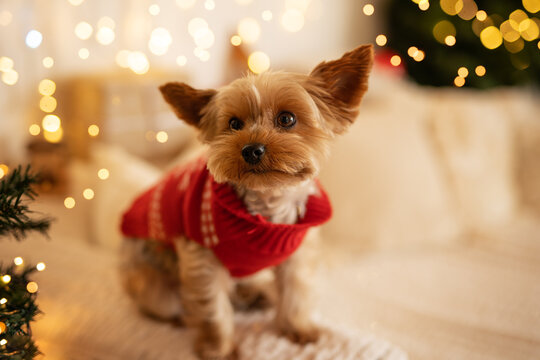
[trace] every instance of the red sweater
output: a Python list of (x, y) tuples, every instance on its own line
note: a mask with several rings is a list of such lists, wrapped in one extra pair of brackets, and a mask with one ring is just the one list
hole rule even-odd
[(329, 220), (332, 212), (328, 196), (318, 182), (320, 196), (311, 195), (307, 202), (305, 216), (293, 225), (270, 223), (260, 215), (251, 215), (230, 185), (216, 183), (206, 168), (206, 160), (201, 158), (173, 170), (160, 182), (137, 198), (129, 209), (124, 213), (121, 228), (124, 235), (128, 237), (158, 240), (172, 246), (174, 238), (183, 235), (207, 248), (211, 248), (217, 257), (233, 276), (238, 277), (250, 275), (264, 268), (279, 264), (294, 252), (300, 245), (308, 229), (321, 224)]

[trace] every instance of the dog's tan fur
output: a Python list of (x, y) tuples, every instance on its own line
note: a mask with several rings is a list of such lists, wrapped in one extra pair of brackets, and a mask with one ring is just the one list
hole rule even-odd
[[(251, 214), (260, 214), (272, 222), (291, 224), (303, 216), (308, 197), (316, 191), (314, 180), (329, 149), (330, 142), (335, 135), (343, 133), (356, 117), (360, 102), (367, 89), (367, 82), (373, 59), (372, 46), (361, 46), (337, 60), (319, 64), (309, 75), (275, 72), (246, 76), (218, 90), (198, 90), (182, 83), (169, 83), (160, 88), (166, 101), (171, 105), (178, 117), (200, 130), (201, 139), (209, 145), (207, 167), (216, 181), (231, 183)], [(234, 281), (210, 250), (188, 239), (180, 238), (175, 241), (176, 253), (147, 244), (153, 241), (127, 240), (124, 245), (121, 275), (127, 291), (145, 312), (161, 318), (182, 318), (188, 325), (198, 329), (196, 349), (201, 359), (227, 359), (235, 357), (234, 344), (233, 308), (230, 299), (236, 299)], [(277, 294), (275, 328), (293, 341), (304, 343), (317, 340), (318, 331), (310, 320), (309, 281), (312, 267), (309, 260), (310, 246), (314, 239), (314, 231), (310, 231), (299, 250), (274, 269)], [(263, 143), (267, 151), (258, 164), (250, 164), (243, 160), (241, 154), (242, 148), (249, 143)], [(297, 123), (289, 129), (279, 128), (275, 120), (280, 111), (288, 111), (296, 115)], [(228, 123), (233, 116), (244, 122), (241, 130), (231, 130)], [(255, 287), (241, 286), (244, 292)], [(257, 294), (248, 294), (247, 298), (255, 299)]]

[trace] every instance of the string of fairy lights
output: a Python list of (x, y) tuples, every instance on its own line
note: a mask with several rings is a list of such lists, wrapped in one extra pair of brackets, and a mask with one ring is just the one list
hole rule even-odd
[[(540, 20), (535, 16), (528, 16), (540, 11), (540, 0), (522, 0), (523, 9), (516, 9), (503, 21), (495, 21), (498, 14), (490, 14), (479, 8), (474, 0), (431, 0), (438, 3), (434, 5), (428, 0), (410, 0), (418, 6), (419, 11), (428, 11), (431, 6), (439, 6), (447, 15), (460, 17), (463, 21), (469, 21), (474, 32), (483, 46), (491, 50), (504, 46), (510, 53), (522, 51), (525, 42), (537, 41), (540, 50)], [(296, 33), (304, 27), (312, 0), (285, 0), (285, 10), (277, 16), (270, 10), (264, 10), (257, 16), (243, 18), (237, 22), (236, 33), (229, 38), (231, 46), (256, 45), (261, 35), (261, 21), (268, 22), (278, 20), (281, 27), (287, 32)], [(60, 117), (55, 112), (59, 103), (55, 97), (56, 83), (48, 78), (39, 80), (38, 89), (40, 96), (39, 107), (43, 114), (41, 122), (32, 124), (27, 128), (30, 135), (36, 137), (41, 135), (48, 143), (58, 143), (62, 141), (64, 133)], [(80, 21), (74, 26), (73, 35), (84, 42), (90, 41), (93, 36), (98, 44), (107, 47), (117, 40), (117, 25), (115, 20), (108, 16), (103, 16), (93, 25), (87, 21)], [(194, 17), (187, 22), (187, 30), (193, 41), (193, 55), (202, 62), (209, 61), (216, 38), (211, 26), (203, 17)], [(148, 74), (151, 65), (149, 58), (145, 52), (139, 50), (119, 49), (113, 58), (117, 66), (127, 69), (138, 75)], [(161, 56), (169, 52), (173, 39), (169, 30), (159, 25), (151, 30), (147, 46), (149, 52), (156, 56)], [(434, 25), (432, 30), (433, 36), (438, 42), (450, 48), (459, 41), (455, 25), (447, 20), (441, 20)], [(20, 78), (13, 59), (2, 55), (0, 59), (1, 81), (7, 85), (15, 85)], [(268, 70), (271, 64), (269, 56), (263, 51), (255, 50), (248, 55), (247, 65), (252, 72), (261, 73)], [(453, 86), (460, 87), (465, 85), (467, 77), (473, 74), (481, 78), (490, 70), (480, 63), (474, 69), (457, 65)], [(35, 28), (26, 33), (25, 44), (32, 49), (38, 48), (43, 42), (43, 35)], [(422, 62), (430, 54), (412, 43), (406, 54), (417, 62)], [(165, 144), (168, 140), (168, 134), (164, 131), (146, 133), (146, 140)], [(176, 0), (176, 4), (180, 10), (187, 10), (196, 6), (197, 0)], [(4, 9), (0, 14), (0, 26), (6, 26), (13, 21), (13, 14)], [(163, 11), (158, 3), (151, 3), (147, 9), (148, 16), (157, 17)], [(78, 57), (83, 61), (91, 57), (89, 46), (83, 46), (77, 50)], [(365, 3), (362, 9), (364, 16), (372, 16), (377, 11), (373, 3)], [(375, 43), (381, 48), (388, 45), (389, 40), (386, 34), (378, 34), (375, 38)], [(55, 67), (55, 60), (50, 56), (46, 56), (40, 60), (45, 70)], [(92, 124), (87, 127), (88, 136), (95, 138), (99, 136), (101, 131), (98, 125)], [(395, 54), (388, 60), (392, 66), (399, 67), (404, 59), (399, 55)], [(184, 54), (179, 54), (176, 58), (176, 64), (181, 67), (186, 66), (189, 58)], [(204, 0), (204, 10), (216, 11), (216, 0)], [(68, 208), (73, 208), (76, 202), (74, 196), (69, 196), (63, 204)], [(94, 199), (94, 191), (88, 188), (83, 191), (83, 197), (88, 200)], [(106, 180), (109, 176), (107, 169), (100, 169), (97, 174), (99, 179)], [(79, 7), (86, 0), (65, 0), (73, 7)], [(10, 171), (5, 164), (0, 164), (0, 179)], [(234, 0), (240, 6), (250, 5), (254, 0)]]
[[(26, 285), (26, 291), (31, 294), (33, 294), (37, 292), (39, 288), (37, 282), (33, 281), (29, 281)], [(0, 283), (4, 286), (8, 287), (12, 279), (11, 275), (5, 274), (0, 274)], [(12, 260), (16, 267), (15, 272), (18, 269), (22, 270), (24, 263), (24, 259), (21, 257), (16, 257)], [(43, 262), (39, 262), (35, 267), (36, 270), (40, 272), (44, 271), (46, 268), (46, 264)], [(4, 297), (0, 298), (0, 308), (6, 308), (8, 305), (8, 299)], [(0, 335), (6, 332), (8, 324), (0, 321)], [(3, 337), (0, 341), (0, 346), (4, 346), (7, 344), (7, 340)]]
[[(482, 45), (489, 50), (493, 50), (503, 46), (512, 54), (518, 53), (523, 50), (525, 41), (530, 42), (537, 41), (537, 46), (540, 51), (540, 19), (535, 16), (530, 16), (526, 13), (535, 14), (540, 11), (540, 0), (522, 0), (523, 9), (517, 9), (510, 13), (507, 20), (496, 14), (489, 14), (485, 11), (480, 9), (474, 0), (439, 0), (438, 4), (444, 13), (451, 16), (457, 16), (464, 21), (470, 21), (472, 29)], [(451, 48), (458, 42), (455, 24), (447, 20), (441, 20), (434, 25), (432, 31), (434, 37), (438, 42)], [(454, 86), (463, 87), (472, 70), (464, 66), (457, 66)], [(418, 62), (424, 61), (426, 55), (425, 51), (411, 44), (406, 54)], [(417, 5), (420, 11), (427, 11), (431, 5), (430, 0), (410, 0)], [(387, 46), (388, 40), (386, 34), (380, 34), (375, 37), (375, 43), (380, 47)], [(368, 3), (363, 6), (363, 13), (367, 16), (372, 16), (375, 12), (374, 4)], [(485, 75), (487, 71), (485, 65), (479, 64), (473, 69), (476, 76), (481, 77)], [(403, 59), (398, 55), (393, 55), (390, 59), (390, 65), (397, 67), (401, 65)], [(529, 65), (520, 63), (517, 70), (524, 70)], [(497, 27), (496, 23), (501, 23)]]

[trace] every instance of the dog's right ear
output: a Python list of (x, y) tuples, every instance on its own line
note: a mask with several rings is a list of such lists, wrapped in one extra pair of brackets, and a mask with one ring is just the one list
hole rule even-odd
[(195, 89), (184, 83), (172, 82), (161, 86), (159, 88), (166, 102), (170, 104), (177, 116), (192, 126), (199, 127), (202, 111), (216, 93), (216, 90), (201, 90)]

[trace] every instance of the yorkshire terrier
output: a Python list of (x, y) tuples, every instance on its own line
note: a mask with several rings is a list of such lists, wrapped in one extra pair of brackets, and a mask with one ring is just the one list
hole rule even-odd
[(234, 341), (233, 300), (255, 301), (260, 298), (245, 279), (265, 268), (272, 268), (277, 289), (275, 324), (278, 331), (295, 342), (305, 343), (317, 340), (318, 332), (310, 317), (309, 287), (310, 269), (308, 244), (314, 229), (331, 217), (331, 208), (327, 195), (316, 179), (321, 163), (328, 154), (331, 141), (337, 134), (342, 134), (356, 119), (360, 102), (368, 87), (368, 78), (373, 62), (372, 45), (365, 45), (345, 54), (338, 60), (320, 63), (307, 75), (283, 72), (269, 72), (243, 77), (217, 90), (197, 90), (184, 83), (167, 83), (159, 89), (178, 117), (199, 130), (201, 140), (208, 146), (204, 156), (174, 169), (163, 180), (136, 199), (123, 218), (122, 229), (125, 239), (123, 243), (121, 277), (126, 290), (144, 312), (162, 319), (180, 318), (188, 325), (197, 329), (195, 350), (202, 359), (229, 359), (236, 356)]

